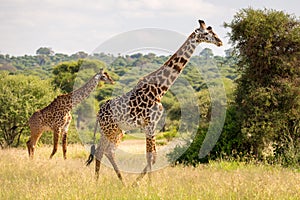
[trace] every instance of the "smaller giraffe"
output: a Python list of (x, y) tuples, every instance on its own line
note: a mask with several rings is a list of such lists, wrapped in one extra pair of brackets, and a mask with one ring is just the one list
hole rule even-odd
[(57, 150), (59, 135), (62, 134), (62, 143), (63, 153), (64, 159), (66, 159), (67, 145), (67, 135), (68, 129), (72, 119), (71, 112), (72, 108), (88, 97), (98, 84), (100, 80), (109, 83), (114, 84), (114, 82), (108, 74), (102, 69), (82, 87), (67, 94), (60, 95), (52, 101), (49, 105), (42, 109), (35, 112), (30, 118), (28, 123), (31, 131), (30, 139), (27, 142), (28, 153), (30, 158), (33, 158), (36, 144), (44, 131), (48, 131), (52, 130), (54, 135), (53, 136), (54, 143), (53, 146), (53, 150), (50, 156), (51, 159)]

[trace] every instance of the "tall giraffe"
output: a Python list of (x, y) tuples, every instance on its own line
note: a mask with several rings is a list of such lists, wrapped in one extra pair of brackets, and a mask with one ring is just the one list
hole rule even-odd
[(30, 118), (28, 123), (31, 131), (30, 139), (27, 141), (27, 145), (29, 157), (33, 158), (34, 154), (35, 146), (44, 131), (52, 130), (54, 135), (53, 138), (54, 139), (53, 150), (50, 156), (51, 159), (57, 150), (59, 135), (62, 134), (62, 143), (63, 153), (64, 159), (66, 159), (67, 143), (67, 135), (68, 129), (72, 119), (71, 114), (72, 108), (89, 96), (92, 91), (93, 91), (100, 81), (104, 81), (113, 84), (113, 81), (108, 74), (102, 69), (82, 87), (67, 94), (60, 95), (52, 101), (49, 105), (42, 109), (35, 112)]
[[(101, 137), (96, 152), (96, 165), (95, 170), (97, 179), (99, 176), (100, 164), (104, 153), (111, 163), (117, 175), (124, 185), (124, 183), (120, 171), (115, 161), (115, 150), (120, 142), (124, 131), (133, 129), (140, 128), (145, 132), (146, 140), (146, 155), (147, 165), (137, 179), (138, 182), (147, 172), (151, 172), (152, 166), (155, 162), (156, 158), (155, 128), (163, 113), (163, 107), (161, 103), (161, 99), (179, 76), (189, 60), (197, 46), (202, 42), (212, 43), (218, 46), (222, 46), (222, 42), (213, 31), (211, 27), (206, 27), (205, 22), (199, 19), (200, 27), (193, 32), (179, 49), (157, 70), (143, 77), (132, 90), (123, 95), (108, 101), (102, 105), (97, 115), (97, 119), (95, 131), (99, 122)], [(91, 155), (87, 163), (88, 166), (92, 161), (94, 151), (91, 151)]]

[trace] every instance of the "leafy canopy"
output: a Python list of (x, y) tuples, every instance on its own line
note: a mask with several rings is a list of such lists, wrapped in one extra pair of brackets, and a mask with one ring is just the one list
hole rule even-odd
[[(239, 123), (241, 130), (240, 140), (243, 141), (243, 147), (245, 151), (250, 152), (261, 158), (271, 157), (272, 158), (281, 155), (286, 159), (296, 162), (300, 162), (300, 144), (299, 140), (300, 136), (300, 62), (300, 22), (295, 16), (287, 14), (282, 11), (268, 10), (256, 10), (250, 8), (242, 10), (235, 15), (233, 20), (229, 23), (225, 23), (225, 27), (231, 28), (230, 36), (230, 40), (235, 46), (235, 51), (239, 57), (238, 68), (241, 77), (237, 81), (237, 87), (235, 101), (239, 118)], [(293, 148), (293, 152), (289, 151)]]
[(42, 80), (38, 77), (34, 76), (14, 75), (8, 75), (8, 73), (2, 72), (0, 74), (1, 79), (0, 80), (0, 125), (0, 138), (5, 141), (6, 145), (18, 145), (20, 141), (21, 135), (29, 135), (29, 130), (27, 124), (29, 117), (37, 110), (42, 108), (51, 102), (58, 93), (59, 92), (54, 90), (49, 80)]

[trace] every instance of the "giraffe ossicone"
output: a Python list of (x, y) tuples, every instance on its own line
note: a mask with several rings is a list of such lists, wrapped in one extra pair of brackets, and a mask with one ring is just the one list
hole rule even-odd
[(222, 46), (222, 42), (214, 32), (211, 27), (206, 28), (204, 21), (199, 20), (200, 27), (193, 31), (180, 48), (158, 69), (140, 79), (133, 89), (126, 93), (113, 99), (107, 101), (101, 106), (97, 116), (97, 123), (99, 124), (101, 137), (95, 153), (96, 159), (96, 165), (95, 170), (97, 178), (99, 177), (100, 164), (104, 154), (111, 163), (120, 180), (124, 183), (121, 173), (115, 160), (115, 151), (121, 141), (124, 131), (140, 128), (144, 131), (146, 140), (146, 156), (147, 164), (140, 175), (138, 177), (136, 181), (137, 182), (146, 174), (151, 172), (152, 166), (156, 160), (155, 128), (163, 113), (163, 107), (161, 103), (161, 99), (174, 83), (179, 76), (191, 57), (197, 46), (202, 42), (215, 44), (217, 46)]

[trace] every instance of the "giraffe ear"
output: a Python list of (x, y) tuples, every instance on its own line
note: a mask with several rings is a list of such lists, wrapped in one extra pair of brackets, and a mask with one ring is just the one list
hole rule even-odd
[(206, 25), (204, 21), (202, 20), (198, 20), (198, 21), (200, 25), (201, 30), (202, 29), (206, 29)]
[(211, 26), (210, 26), (207, 28), (208, 32), (209, 32), (214, 34), (213, 30)]

